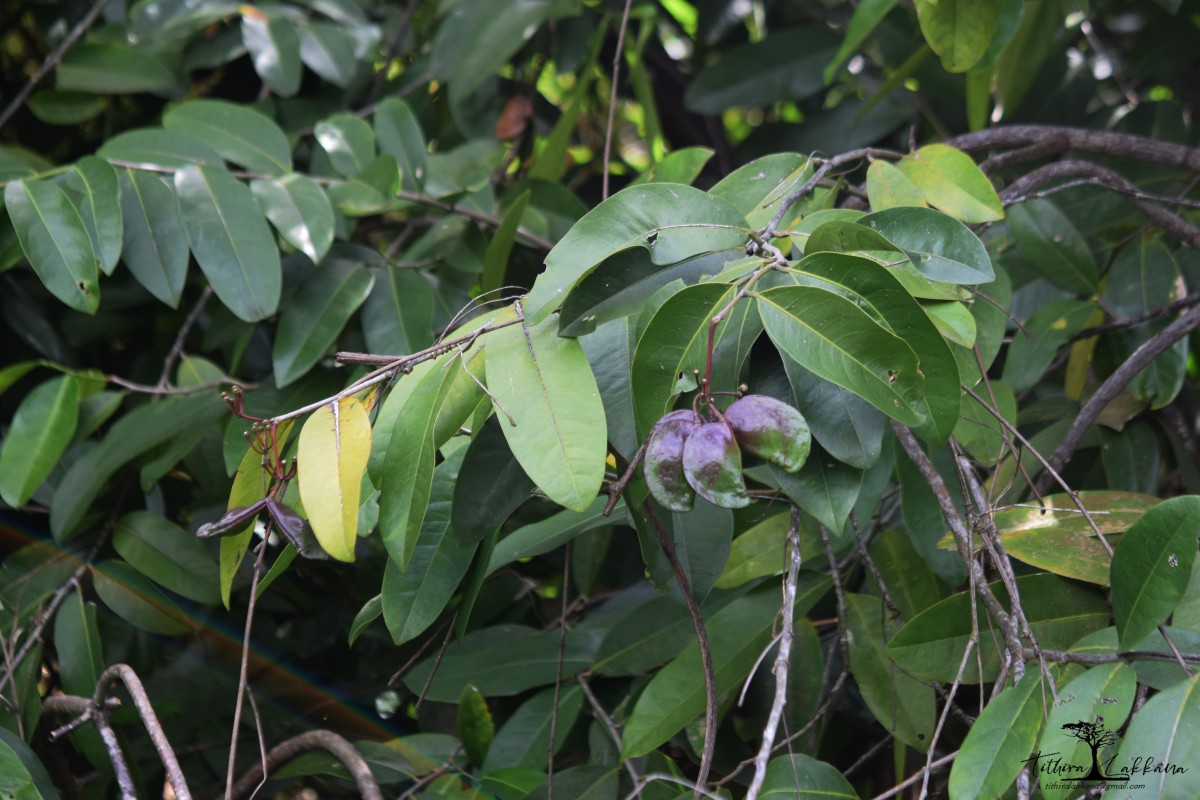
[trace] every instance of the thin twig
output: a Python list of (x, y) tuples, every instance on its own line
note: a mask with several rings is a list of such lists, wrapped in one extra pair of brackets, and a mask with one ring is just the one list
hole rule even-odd
[(835, 156), (823, 162), (808, 180), (784, 199), (779, 208), (762, 232), (762, 239), (769, 240), (774, 238), (778, 227), (792, 206), (811, 191), (835, 169), (850, 162), (866, 158), (879, 158), (900, 159), (904, 154), (884, 149), (867, 147), (855, 150)]
[[(594, 715), (601, 721), (619, 752), (622, 747), (621, 737), (617, 725), (606, 711), (594, 693), (585, 675), (581, 674), (576, 676), (576, 681), (590, 704)], [(635, 786), (640, 784), (641, 778), (633, 764), (633, 759), (622, 759), (622, 764), (628, 773)]]
[(762, 788), (776, 735), (788, 694), (788, 682), (790, 655), (794, 632), (794, 610), (797, 592), (799, 571), (801, 567), (799, 532), (800, 522), (799, 509), (794, 503), (791, 507), (790, 525), (787, 536), (787, 541), (791, 551), (789, 568), (784, 584), (781, 612), (782, 618), (782, 628), (779, 647), (775, 664), (775, 692), (759, 751), (755, 760), (755, 773), (746, 795), (746, 800), (756, 800)]
[(1135, 326), (1154, 319), (1169, 316), (1174, 313), (1200, 304), (1200, 292), (1182, 298), (1159, 307), (1084, 329), (1070, 339), (1070, 343), (1092, 337), (1102, 333), (1119, 330)]
[(884, 792), (875, 796), (872, 800), (886, 800), (901, 794), (904, 790), (925, 778), (935, 770), (940, 769), (953, 762), (959, 751), (955, 752), (930, 762), (918, 772)]
[(48, 73), (57, 67), (66, 53), (93, 25), (107, 4), (109, 0), (96, 0), (85, 15), (69, 32), (59, 45), (50, 53), (39, 67), (12, 99), (0, 114), (0, 130), (4, 127), (10, 119), (23, 105), (33, 90)]
[[(1200, 326), (1200, 308), (1194, 308), (1139, 346), (1101, 385), (1082, 408), (1059, 445), (1048, 460), (1048, 466), (1056, 472), (1061, 470), (1105, 407), (1127, 386), (1130, 381), (1156, 358), (1194, 330)], [(1044, 493), (1052, 478), (1045, 473), (1038, 481), (1037, 488)]]
[(1066, 149), (1184, 169), (1190, 172), (1200, 173), (1200, 149), (1134, 135), (1110, 131), (1047, 125), (1014, 125), (987, 129), (954, 137), (945, 142), (951, 146), (967, 152), (1023, 147), (1057, 137), (1066, 143)]
[(608, 108), (603, 155), (602, 194), (602, 200), (609, 197), (609, 177), (612, 143), (612, 139), (615, 117), (620, 61), (623, 55), (624, 41), (631, 9), (632, 0), (626, 0), (619, 28), (611, 78), (611, 88)]
[(701, 796), (715, 800), (725, 800), (722, 796), (708, 790), (699, 782), (693, 783), (681, 777), (665, 773), (652, 773), (643, 777), (639, 783), (635, 784), (632, 791), (626, 795), (625, 800), (634, 800), (651, 782), (662, 781), (679, 785), (694, 791), (694, 797), (698, 800)]
[(568, 603), (570, 572), (571, 544), (569, 540), (564, 547), (563, 581), (556, 671), (550, 722), (547, 761), (547, 800), (553, 800), (554, 759), (556, 748), (556, 733), (559, 701), (562, 683), (562, 676), (567, 628), (566, 622), (568, 610)]
[(648, 496), (643, 500), (643, 507), (658, 537), (661, 546), (678, 584), (694, 627), (701, 659), (706, 696), (704, 744), (702, 750), (700, 767), (697, 778), (694, 800), (698, 800), (705, 791), (715, 749), (715, 739), (717, 723), (717, 696), (711, 648), (703, 618), (691, 588), (690, 582), (679, 561), (672, 543)]
[(180, 357), (187, 336), (199, 317), (208, 301), (212, 297), (213, 293), (211, 286), (206, 286), (183, 322), (164, 361), (163, 368), (158, 383), (159, 388), (167, 388), (171, 370), (175, 362)]
[(272, 523), (268, 522), (262, 540), (259, 545), (257, 557), (253, 569), (245, 622), (239, 673), (230, 743), (224, 799), (232, 800), (236, 765), (237, 744), (244, 696), (248, 686), (248, 666), (255, 607), (258, 593), (257, 589), (261, 574)]

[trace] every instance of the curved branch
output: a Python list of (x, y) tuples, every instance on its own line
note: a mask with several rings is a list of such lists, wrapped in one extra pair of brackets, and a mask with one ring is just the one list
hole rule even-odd
[(1127, 159), (1183, 169), (1200, 174), (1200, 149), (1122, 133), (1046, 125), (1015, 125), (990, 129), (966, 134), (949, 139), (946, 144), (967, 152), (1032, 146), (1051, 138), (1062, 139), (1066, 144), (1066, 150)]
[[(1080, 411), (1064, 438), (1049, 459), (1049, 465), (1052, 472), (1059, 472), (1078, 447), (1084, 436), (1108, 404), (1127, 386), (1129, 382), (1158, 356), (1200, 326), (1200, 308), (1194, 308), (1146, 341), (1105, 380)], [(1035, 490), (1040, 494), (1047, 490), (1053, 478), (1051, 473), (1044, 473), (1039, 479)]]
[(190, 792), (175, 754), (160, 724), (142, 683), (134, 670), (126, 664), (117, 664), (106, 669), (99, 678), (93, 697), (93, 717), (99, 729), (105, 716), (105, 708), (109, 691), (116, 682), (121, 681), (129, 693), (148, 733), (154, 745), (178, 800), (191, 800)]
[(1152, 222), (1177, 236), (1186, 244), (1195, 248), (1200, 248), (1200, 230), (1177, 215), (1151, 200), (1136, 186), (1115, 172), (1091, 162), (1076, 160), (1066, 160), (1045, 165), (1017, 179), (1000, 193), (1000, 198), (1005, 206), (1020, 202), (1041, 186), (1054, 181), (1079, 177), (1087, 178), (1090, 184), (1107, 188), (1122, 195)]
[[(337, 734), (327, 730), (314, 730), (295, 736), (277, 745), (267, 753), (266, 766), (267, 773), (303, 753), (315, 750), (324, 750), (335, 756), (349, 771), (363, 800), (383, 800), (381, 791), (365, 760), (349, 741)], [(264, 780), (262, 763), (252, 767), (233, 785), (232, 798), (245, 797)]]

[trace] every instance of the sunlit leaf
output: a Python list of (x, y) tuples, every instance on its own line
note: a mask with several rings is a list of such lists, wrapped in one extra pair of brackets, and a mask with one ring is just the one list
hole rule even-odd
[(361, 484), (370, 451), (371, 429), (366, 410), (357, 399), (350, 397), (323, 406), (312, 414), (301, 429), (297, 457), (299, 464), (298, 483), (305, 510), (314, 532), (323, 549), (331, 556), (341, 561), (353, 561), (354, 557)]

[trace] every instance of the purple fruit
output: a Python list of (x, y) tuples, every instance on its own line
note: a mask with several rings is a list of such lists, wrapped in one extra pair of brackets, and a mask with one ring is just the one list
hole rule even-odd
[(692, 509), (695, 494), (684, 475), (683, 458), (685, 443), (694, 431), (700, 427), (691, 410), (682, 410), (669, 413), (658, 421), (649, 434), (644, 460), (644, 476), (651, 494), (657, 501), (670, 510), (684, 512)]
[(759, 395), (748, 395), (733, 402), (724, 413), (738, 443), (747, 451), (792, 473), (800, 469), (807, 459), (811, 449), (811, 433), (805, 418), (794, 407), (770, 397)]
[(715, 505), (727, 508), (739, 508), (747, 506), (750, 502), (742, 474), (741, 453), (730, 427), (723, 422), (702, 424), (686, 441), (683, 452), (683, 471), (686, 479), (699, 495)]

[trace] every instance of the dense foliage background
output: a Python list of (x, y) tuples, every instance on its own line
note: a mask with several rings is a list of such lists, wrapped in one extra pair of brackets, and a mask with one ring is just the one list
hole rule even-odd
[[(1192, 332), (1200, 325), (1195, 130), (1200, 7), (1188, 2), (694, 0), (320, 0), (242, 5), (216, 0), (57, 1), (0, 6), (0, 316), (3, 320), (0, 470), (0, 797), (250, 796), (268, 763), (270, 793), (463, 798), (1063, 796), (1103, 791), (1122, 797), (1200, 797), (1200, 579), (1195, 579), (1200, 480)], [(695, 406), (715, 426), (738, 388), (795, 405), (812, 429), (812, 454), (792, 473), (744, 453), (745, 498), (674, 513), (647, 496), (639, 446), (664, 412)]]

